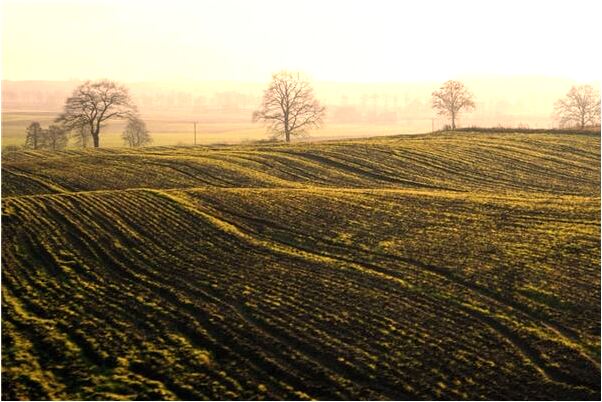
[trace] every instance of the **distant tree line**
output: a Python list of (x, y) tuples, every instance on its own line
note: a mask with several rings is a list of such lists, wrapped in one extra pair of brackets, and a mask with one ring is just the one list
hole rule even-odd
[(32, 149), (47, 149), (55, 151), (64, 149), (66, 147), (68, 140), (66, 131), (63, 127), (56, 125), (51, 125), (47, 128), (42, 127), (39, 122), (33, 122), (26, 128), (26, 134), (25, 147)]
[[(77, 87), (66, 101), (63, 113), (47, 128), (42, 128), (38, 122), (32, 122), (26, 131), (25, 147), (33, 149), (61, 150), (65, 148), (70, 135), (77, 146), (84, 148), (91, 146), (97, 149), (100, 145), (101, 132), (107, 121), (119, 119), (126, 120), (127, 124), (121, 136), (125, 146), (138, 147), (150, 144), (152, 139), (144, 121), (140, 118), (127, 88), (108, 79), (94, 82), (88, 81)], [(281, 138), (288, 142), (293, 138), (306, 135), (309, 130), (320, 128), (327, 110), (315, 97), (312, 86), (300, 73), (282, 71), (272, 75), (272, 80), (264, 93), (260, 108), (253, 113), (252, 121), (264, 123), (273, 138)], [(561, 128), (583, 128), (600, 125), (600, 93), (590, 85), (573, 86), (565, 97), (555, 102), (554, 115)], [(474, 97), (461, 81), (449, 80), (431, 95), (431, 106), (438, 114), (449, 118), (448, 130), (456, 130), (459, 116), (476, 108)]]

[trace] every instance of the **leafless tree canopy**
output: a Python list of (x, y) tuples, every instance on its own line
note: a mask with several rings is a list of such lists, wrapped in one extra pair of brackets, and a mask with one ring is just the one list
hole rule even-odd
[[(90, 131), (90, 125), (83, 125), (78, 127), (71, 131), (71, 135), (74, 140), (76, 145), (81, 147), (86, 148), (90, 146), (92, 142), (92, 135)], [(101, 129), (103, 127), (101, 124)]]
[(325, 113), (325, 108), (315, 98), (310, 84), (297, 73), (283, 71), (273, 75), (271, 82), (263, 97), (261, 108), (253, 113), (253, 121), (264, 122), (274, 137), (284, 137), (289, 143), (292, 136), (302, 135), (312, 128), (319, 128)]
[(590, 85), (583, 85), (581, 86), (573, 86), (564, 98), (557, 101), (555, 105), (555, 114), (559, 121), (560, 127), (578, 127), (582, 129), (588, 126), (595, 126), (600, 125), (600, 94)]
[(67, 100), (64, 109), (64, 113), (55, 121), (62, 124), (69, 130), (79, 129), (83, 126), (88, 126), (95, 147), (99, 147), (99, 136), (102, 123), (110, 119), (121, 119), (133, 117), (136, 113), (136, 109), (132, 102), (127, 89), (119, 85), (112, 81), (102, 80), (103, 81), (92, 82), (88, 81), (77, 88)]
[(46, 131), (45, 129), (45, 142), (46, 148), (56, 151), (57, 150), (61, 150), (65, 148), (67, 144), (68, 140), (67, 134), (64, 128), (60, 126), (56, 125), (50, 125)]
[(33, 122), (26, 128), (26, 135), (25, 146), (26, 148), (37, 149), (44, 147), (44, 133), (42, 128), (39, 122)]
[(442, 87), (439, 90), (432, 93), (432, 107), (437, 110), (438, 114), (450, 117), (452, 125), (452, 129), (456, 129), (456, 119), (461, 110), (468, 111), (473, 110), (475, 107), (472, 94), (467, 90), (461, 82), (451, 80), (444, 83)]
[(138, 118), (134, 117), (129, 120), (127, 126), (122, 134), (122, 138), (125, 144), (131, 147), (138, 147), (146, 145), (152, 142), (152, 140), (149, 131), (147, 130), (145, 122)]
[(38, 122), (33, 122), (28, 126), (25, 144), (25, 148), (38, 149), (42, 149), (61, 150), (65, 148), (68, 142), (68, 139), (66, 131), (64, 127), (57, 125), (51, 125), (46, 129), (42, 128)]

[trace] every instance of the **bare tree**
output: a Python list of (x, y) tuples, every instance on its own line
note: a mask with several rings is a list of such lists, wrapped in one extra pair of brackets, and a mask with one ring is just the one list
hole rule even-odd
[(557, 101), (555, 105), (555, 114), (559, 122), (561, 127), (578, 127), (582, 129), (587, 126), (600, 125), (600, 94), (590, 85), (584, 85), (580, 86), (573, 86), (564, 98)]
[(325, 113), (325, 108), (315, 98), (310, 84), (297, 73), (283, 71), (272, 75), (272, 81), (264, 94), (260, 109), (253, 113), (253, 121), (264, 122), (275, 138), (283, 136), (286, 142), (290, 142), (291, 137), (305, 134), (310, 128), (319, 128)]
[(122, 138), (124, 143), (130, 147), (138, 147), (143, 146), (152, 142), (150, 134), (146, 127), (146, 123), (137, 117), (132, 117), (134, 118), (129, 119), (128, 123), (125, 129), (122, 134)]
[(437, 110), (438, 114), (448, 116), (451, 120), (452, 131), (456, 128), (456, 119), (461, 111), (469, 111), (475, 109), (475, 104), (473, 100), (473, 96), (464, 86), (462, 82), (450, 80), (450, 81), (445, 82), (439, 90), (432, 93), (432, 107)]
[(44, 147), (44, 131), (41, 126), (39, 122), (34, 121), (27, 127), (26, 132), (25, 148), (38, 149)]
[(88, 81), (76, 88), (71, 97), (66, 100), (64, 111), (56, 120), (70, 130), (76, 129), (82, 126), (88, 126), (93, 142), (95, 148), (99, 147), (99, 136), (102, 123), (110, 119), (121, 119), (133, 117), (136, 112), (136, 108), (133, 104), (128, 91), (125, 87), (119, 85), (113, 81), (101, 80), (102, 81), (92, 82)]
[[(75, 144), (83, 148), (87, 148), (91, 144), (92, 140), (92, 136), (89, 125), (83, 125), (74, 128), (71, 132), (72, 137), (75, 141)], [(101, 129), (103, 126), (101, 124)]]
[(54, 151), (63, 149), (66, 147), (68, 140), (67, 133), (63, 127), (56, 125), (50, 125), (45, 131), (45, 147)]

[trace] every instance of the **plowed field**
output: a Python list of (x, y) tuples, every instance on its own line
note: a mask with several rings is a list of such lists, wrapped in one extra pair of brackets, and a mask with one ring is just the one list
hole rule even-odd
[(157, 147), (148, 149), (18, 153), (2, 162), (2, 399), (600, 399), (600, 136), (562, 134), (475, 134), (465, 133), (385, 138), (313, 144), (212, 147)]

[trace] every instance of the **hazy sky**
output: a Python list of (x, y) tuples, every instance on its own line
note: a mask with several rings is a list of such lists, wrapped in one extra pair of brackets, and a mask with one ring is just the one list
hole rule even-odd
[(438, 80), (475, 75), (539, 75), (565, 77), (579, 81), (599, 80), (602, 70), (599, 35), (600, 1), (508, 1), (380, 1), (318, 0), (176, 1), (40, 1), (2, 1), (2, 78), (11, 80), (40, 79), (56, 80), (108, 78), (127, 81), (166, 80), (221, 80), (266, 81), (272, 72), (282, 69), (300, 70), (317, 80), (364, 82)]

